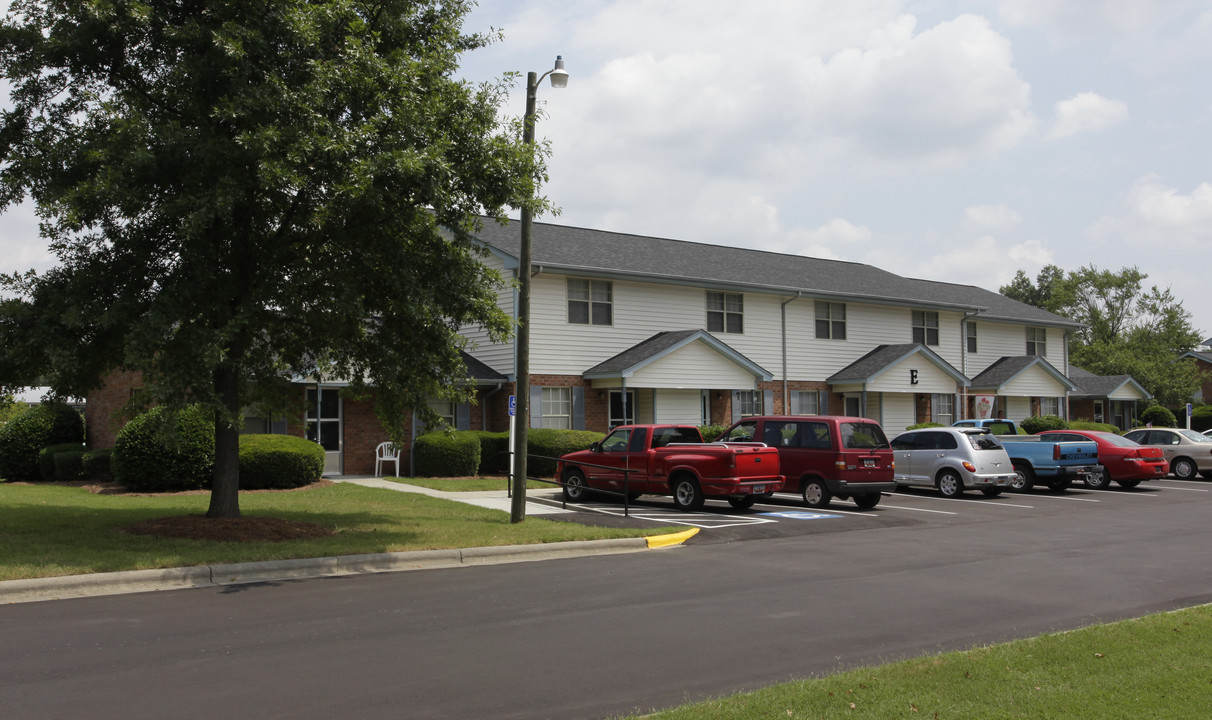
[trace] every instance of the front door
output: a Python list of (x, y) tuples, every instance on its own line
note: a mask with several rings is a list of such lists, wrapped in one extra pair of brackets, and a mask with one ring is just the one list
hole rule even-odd
[(341, 397), (337, 388), (322, 388), (308, 388), (307, 395), (307, 420), (306, 437), (310, 440), (319, 442), (325, 453), (324, 474), (342, 474), (343, 425)]

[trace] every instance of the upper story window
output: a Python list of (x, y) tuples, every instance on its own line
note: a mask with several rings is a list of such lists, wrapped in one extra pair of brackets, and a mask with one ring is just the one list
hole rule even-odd
[(967, 352), (974, 354), (978, 352), (977, 333), (976, 323), (973, 321), (968, 321), (966, 324), (966, 334)]
[(708, 291), (706, 295), (707, 301), (707, 330), (712, 332), (743, 333), (743, 294)]
[(1028, 327), (1026, 330), (1026, 354), (1031, 355), (1046, 356), (1047, 332), (1045, 328), (1038, 328)]
[(815, 317), (816, 339), (846, 340), (846, 307), (844, 303), (837, 303), (818, 300), (815, 303)]
[(927, 311), (913, 310), (912, 315), (912, 326), (913, 342), (929, 346), (937, 346), (939, 342), (939, 320), (938, 313), (934, 311)]
[(612, 283), (607, 281), (569, 278), (567, 282), (568, 310), (568, 322), (574, 324), (613, 325), (612, 296)]

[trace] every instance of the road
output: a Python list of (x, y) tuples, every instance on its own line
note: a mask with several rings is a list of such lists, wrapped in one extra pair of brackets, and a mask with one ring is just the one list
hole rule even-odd
[[(0, 606), (0, 716), (8, 720), (87, 717), (430, 718), (595, 718), (662, 707), (851, 666), (1017, 638), (1212, 601), (1212, 553), (1208, 553), (1212, 484), (1165, 480), (1138, 489), (943, 499), (930, 492), (892, 495), (867, 514), (839, 502), (828, 519), (796, 514), (791, 499), (738, 514), (717, 509), (705, 513), (713, 524), (685, 547), (644, 553), (506, 565), (325, 579)], [(658, 523), (668, 506), (659, 502), (645, 506)], [(731, 524), (730, 517), (764, 522)]]

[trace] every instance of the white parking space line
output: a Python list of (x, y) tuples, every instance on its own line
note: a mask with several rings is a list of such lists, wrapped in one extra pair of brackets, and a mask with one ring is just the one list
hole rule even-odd
[(1022, 505), (1000, 501), (994, 501), (978, 500), (974, 498), (947, 498), (939, 496), (923, 495), (900, 495), (904, 500), (911, 497), (938, 502), (958, 502), (970, 505), (986, 505), (1000, 507), (1013, 507), (1029, 509), (1034, 509), (1034, 506), (1026, 505)]
[(1076, 497), (1068, 495), (1044, 495), (1032, 495), (1033, 499), (1048, 499), (1057, 500), (1076, 501), (1094, 503), (1098, 503), (1102, 500), (1091, 498)]
[(879, 507), (906, 510), (931, 513), (953, 515), (957, 515), (960, 513), (947, 511), (922, 508), (887, 505), (888, 504), (881, 503)]
[[(1157, 487), (1163, 487), (1169, 490), (1181, 490), (1199, 492), (1210, 492), (1209, 488), (1194, 488), (1178, 487), (1170, 485), (1161, 485)], [(1205, 484), (1198, 481), (1168, 480), (1163, 481), (1169, 483), (1180, 483), (1201, 484)]]

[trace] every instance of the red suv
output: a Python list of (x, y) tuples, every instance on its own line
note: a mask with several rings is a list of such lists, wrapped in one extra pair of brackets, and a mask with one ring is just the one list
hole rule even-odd
[(823, 509), (833, 497), (843, 500), (852, 498), (860, 508), (869, 509), (879, 504), (881, 493), (895, 491), (893, 452), (879, 424), (867, 418), (838, 416), (757, 416), (741, 420), (724, 432), (717, 440), (733, 442), (761, 442), (779, 449), (781, 473), (787, 478), (783, 489), (788, 492), (800, 492), (806, 506)]

